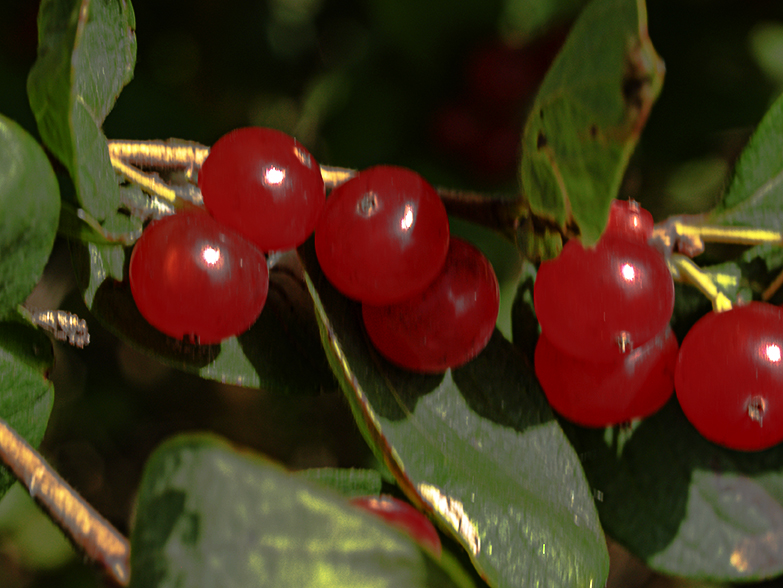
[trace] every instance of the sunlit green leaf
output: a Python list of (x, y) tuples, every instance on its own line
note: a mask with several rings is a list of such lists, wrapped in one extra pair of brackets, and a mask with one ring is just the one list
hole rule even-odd
[(576, 456), (551, 413), (526, 360), (497, 331), (482, 354), (465, 366), (436, 375), (419, 375), (395, 368), (376, 354), (363, 333), (359, 305), (336, 292), (321, 273), (310, 241), (299, 249), (306, 267), (326, 350), (363, 432), (380, 459), (384, 460), (410, 498), (422, 504), (467, 550), (479, 570), (492, 586), (603, 586), (608, 568), (608, 556), (592, 499)]
[(131, 542), (131, 588), (200, 587), (313, 588), (354, 587), (471, 588), (466, 576), (441, 566), (409, 537), (371, 514), (349, 505), (344, 497), (287, 472), (260, 457), (238, 452), (223, 442), (208, 436), (184, 436), (163, 444), (148, 461), (141, 484)]
[(607, 221), (610, 203), (617, 195), (626, 166), (662, 84), (663, 66), (648, 37), (646, 8), (643, 0), (591, 0), (574, 25), (565, 44), (542, 84), (524, 129), (520, 172), (523, 192), (535, 214), (553, 221), (564, 230), (577, 228), (586, 244), (592, 244), (598, 239)]
[(360, 496), (379, 495), (382, 485), (382, 478), (380, 473), (374, 470), (351, 469), (345, 468), (313, 468), (298, 472), (299, 475), (311, 481), (333, 489), (347, 496)]

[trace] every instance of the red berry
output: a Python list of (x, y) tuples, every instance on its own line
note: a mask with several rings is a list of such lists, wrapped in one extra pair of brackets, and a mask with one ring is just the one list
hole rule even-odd
[(439, 535), (430, 520), (408, 503), (390, 496), (368, 496), (350, 499), (352, 504), (378, 516), (394, 526), (406, 532), (423, 547), (427, 549), (440, 559), (442, 547)]
[(265, 258), (257, 248), (203, 213), (188, 213), (169, 216), (150, 224), (135, 245), (131, 258), (129, 272), (131, 290), (138, 309), (148, 322), (162, 332), (175, 338), (192, 337), (202, 344), (212, 344), (245, 331), (258, 317), (266, 300), (268, 288), (268, 271)]
[(493, 332), (499, 308), (499, 287), (492, 266), (479, 250), (460, 239), (452, 238), (443, 270), (433, 283), (423, 292), (404, 302), (381, 307), (364, 304), (362, 308), (364, 323), (369, 337), (380, 354), (393, 363), (412, 371), (428, 373), (437, 373), (464, 364), (476, 356), (487, 344)]
[(689, 332), (682, 343), (675, 376), (675, 385), (679, 402), (687, 418), (701, 434), (709, 440), (728, 448), (751, 451), (769, 448), (783, 441), (783, 414), (777, 414), (783, 407), (783, 309), (760, 301), (719, 313), (711, 312), (700, 319)]
[(607, 235), (598, 242), (594, 248), (585, 249), (576, 238), (568, 242), (556, 259), (541, 264), (534, 287), (534, 301), (536, 314), (544, 334), (551, 343), (569, 355), (592, 361), (612, 361), (623, 353), (643, 345), (664, 329), (671, 316), (674, 302), (674, 290), (672, 278), (662, 255), (648, 245)]
[(313, 232), (325, 200), (325, 190), (318, 163), (295, 139), (281, 132), (268, 128), (249, 127), (235, 130), (220, 138), (213, 146), (199, 173), (199, 183), (206, 208), (215, 219), (239, 233), (263, 251), (270, 251), (291, 249), (303, 243)]
[(633, 200), (613, 200), (611, 205), (608, 222), (604, 235), (615, 236), (646, 243), (652, 235), (654, 225), (652, 215)]
[(379, 165), (364, 171), (331, 192), (316, 230), (315, 241), (316, 251), (322, 270), (331, 283), (346, 296), (369, 304), (384, 305), (402, 301), (423, 290), (434, 280), (443, 266), (449, 244), (449, 226), (445, 208), (436, 191), (417, 173), (403, 168)]
[(677, 359), (678, 343), (668, 324), (662, 332), (642, 346), (612, 362), (595, 362), (578, 359), (564, 353), (556, 347), (543, 335), (539, 338), (535, 353), (535, 370), (540, 383), (553, 409), (570, 421), (584, 426), (601, 427), (613, 425), (648, 416), (658, 411), (671, 396), (674, 390), (674, 370)]

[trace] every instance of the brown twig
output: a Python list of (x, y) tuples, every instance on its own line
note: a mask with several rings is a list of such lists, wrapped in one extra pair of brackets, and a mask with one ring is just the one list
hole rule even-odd
[(122, 586), (128, 586), (130, 575), (130, 565), (129, 560), (130, 548), (128, 540), (79, 495), (76, 491), (62, 479), (37, 451), (4, 421), (0, 418), (0, 459), (26, 488), (39, 505), (85, 555), (102, 566), (114, 582)]

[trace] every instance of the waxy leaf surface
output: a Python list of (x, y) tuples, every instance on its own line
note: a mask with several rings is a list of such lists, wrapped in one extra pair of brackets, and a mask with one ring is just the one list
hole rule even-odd
[(346, 496), (367, 496), (380, 494), (382, 486), (382, 477), (378, 471), (372, 470), (323, 467), (303, 470), (297, 474), (310, 481), (332, 489)]
[(362, 328), (360, 306), (336, 292), (320, 271), (311, 241), (300, 248), (330, 362), (341, 383), (364, 435), (411, 499), (420, 504), (465, 547), (480, 573), (493, 586), (601, 586), (608, 572), (608, 556), (592, 498), (576, 456), (550, 410), (525, 359), (496, 331), (486, 350), (466, 366), (436, 375), (419, 375), (393, 367), (373, 350)]
[(472, 583), (451, 559), (439, 564), (404, 533), (391, 527), (372, 514), (350, 505), (345, 497), (289, 473), (261, 457), (238, 452), (225, 443), (209, 436), (183, 436), (163, 444), (148, 461), (141, 484), (131, 542), (131, 588), (208, 588), (219, 586), (226, 588), (318, 588), (349, 587), (472, 588)]
[(611, 200), (617, 196), (626, 166), (662, 84), (663, 66), (647, 34), (646, 9), (643, 0), (592, 0), (577, 19), (560, 53), (555, 60), (540, 89), (524, 129), (520, 170), (522, 190), (534, 213), (555, 223), (564, 231), (578, 230), (587, 246), (596, 242), (606, 224)]
[(745, 581), (783, 574), (783, 552), (779, 549), (783, 535), (783, 445), (761, 452), (741, 452), (724, 449), (705, 440), (687, 421), (676, 400), (672, 399), (661, 411), (631, 428), (587, 429), (568, 424), (563, 425), (582, 459), (587, 476), (598, 497), (597, 506), (606, 532), (653, 568), (667, 574), (693, 578), (726, 581)]
[(99, 220), (103, 220), (118, 207), (119, 197), (117, 178), (110, 163), (107, 142), (101, 127), (121, 90), (132, 78), (136, 55), (135, 16), (129, 0), (107, 2), (99, 0), (43, 0), (39, 9), (38, 22), (39, 41), (38, 57), (28, 77), (28, 96), (43, 142), (67, 168), (76, 187), (77, 197), (82, 207)]
[(12, 312), (30, 293), (42, 274), (51, 252), (56, 234), (60, 204), (59, 190), (54, 173), (44, 152), (31, 136), (14, 122), (0, 115), (0, 317)]

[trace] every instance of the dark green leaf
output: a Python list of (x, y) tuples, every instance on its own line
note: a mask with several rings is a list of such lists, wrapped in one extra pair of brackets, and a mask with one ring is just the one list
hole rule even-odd
[[(133, 301), (127, 277), (127, 267), (131, 250), (122, 246), (71, 242), (71, 253), (78, 284), (88, 308), (106, 327), (134, 347), (174, 367), (222, 382), (284, 393), (311, 394), (333, 388), (335, 384), (320, 344), (311, 300), (302, 281), (296, 277), (297, 267), (287, 267), (285, 258), (270, 271), (270, 290), (264, 310), (254, 325), (245, 333), (216, 345), (202, 346), (176, 340), (161, 333), (143, 319)], [(213, 312), (220, 312), (220, 300), (215, 300)]]
[(629, 430), (619, 428), (589, 429), (563, 425), (580, 454), (590, 483), (596, 492), (598, 509), (606, 532), (655, 569), (672, 575), (715, 580), (747, 580), (774, 576), (783, 573), (783, 551), (779, 548), (783, 530), (783, 446), (756, 453), (744, 453), (721, 448), (705, 440), (687, 421), (676, 400), (672, 399), (663, 410)]
[[(743, 151), (735, 168), (732, 180), (726, 193), (718, 207), (708, 216), (707, 221), (716, 224), (762, 228), (783, 232), (783, 96), (773, 104), (760, 123), (751, 139)], [(778, 245), (768, 245), (752, 248), (742, 257), (747, 260), (760, 256), (766, 260), (770, 268), (783, 265), (783, 249)]]
[(38, 58), (28, 77), (28, 96), (44, 143), (66, 166), (76, 187), (77, 196), (81, 205), (97, 219), (102, 220), (118, 207), (119, 193), (116, 175), (111, 167), (106, 139), (101, 130), (101, 125), (113, 106), (121, 90), (132, 78), (136, 52), (135, 17), (129, 0), (106, 1), (96, 0), (43, 0), (38, 15), (39, 37)]
[[(53, 365), (54, 359), (50, 340), (38, 330), (22, 322), (9, 320), (5, 322), (0, 322), (0, 417), (31, 444), (36, 447), (43, 438), (52, 408), (54, 393), (52, 384), (46, 377)], [(2, 497), (15, 480), (8, 470), (0, 467), (0, 497)]]
[(0, 317), (6, 315), (27, 297), (40, 278), (53, 246), (56, 234), (60, 202), (58, 186), (54, 173), (44, 152), (31, 136), (14, 122), (0, 115), (0, 285)]
[(515, 34), (523, 38), (531, 38), (555, 23), (574, 16), (582, 6), (586, 4), (586, 0), (505, 0), (502, 20), (504, 27), (510, 30)]
[(535, 214), (553, 221), (563, 230), (578, 228), (586, 245), (595, 243), (605, 227), (611, 200), (616, 197), (627, 163), (662, 84), (663, 67), (648, 37), (644, 0), (593, 0), (583, 11), (542, 84), (524, 129), (520, 172), (523, 192)]
[(262, 458), (233, 450), (225, 443), (209, 436), (185, 436), (166, 443), (153, 454), (146, 466), (139, 493), (136, 519), (131, 539), (131, 588), (188, 587), (320, 588), (349, 587), (471, 588), (466, 576), (443, 568), (408, 537), (369, 513), (350, 506), (344, 497), (290, 474)]
[(380, 494), (382, 486), (382, 478), (380, 473), (375, 470), (336, 468), (316, 468), (299, 471), (299, 475), (311, 481), (332, 489), (346, 496), (367, 496)]
[(576, 456), (553, 417), (528, 364), (497, 331), (484, 352), (466, 366), (438, 375), (419, 375), (397, 369), (379, 357), (369, 345), (362, 328), (359, 305), (338, 294), (319, 271), (311, 239), (300, 250), (308, 275), (327, 353), (350, 402), (360, 427), (379, 457), (385, 461), (408, 496), (421, 504), (466, 547), (480, 573), (494, 586), (603, 586), (608, 569), (608, 556), (595, 508)]

